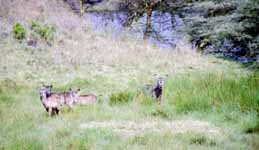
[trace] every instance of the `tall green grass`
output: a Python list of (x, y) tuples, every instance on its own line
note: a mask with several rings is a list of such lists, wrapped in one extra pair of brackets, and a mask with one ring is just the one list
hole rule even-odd
[[(235, 149), (239, 147), (246, 149), (248, 143), (242, 140), (244, 132), (236, 133), (232, 135), (226, 136), (224, 141), (210, 136), (193, 133), (184, 133), (179, 135), (159, 133), (150, 133), (130, 138), (121, 139), (119, 135), (106, 129), (102, 130), (96, 129), (84, 130), (82, 131), (78, 128), (81, 123), (86, 123), (92, 120), (142, 120), (148, 118), (156, 118), (170, 120), (184, 116), (195, 117), (190, 114), (197, 113), (206, 118), (215, 118), (224, 124), (228, 123), (231, 127), (236, 126), (235, 130), (238, 129), (251, 133), (258, 133), (258, 94), (259, 88), (258, 83), (259, 79), (257, 74), (235, 78), (231, 78), (222, 74), (198, 73), (186, 74), (173, 75), (166, 81), (165, 94), (165, 101), (161, 104), (157, 103), (149, 96), (141, 97), (141, 101), (137, 96), (123, 105), (109, 105), (109, 95), (118, 93), (122, 90), (118, 88), (110, 93), (106, 93), (104, 89), (86, 79), (78, 78), (66, 85), (54, 85), (58, 91), (65, 91), (68, 87), (95, 88), (97, 92), (108, 94), (101, 98), (102, 102), (91, 106), (75, 107), (75, 111), (71, 112), (63, 110), (61, 115), (53, 118), (49, 118), (40, 102), (37, 89), (29, 86), (23, 86), (11, 80), (6, 80), (1, 82), (0, 91), (0, 116), (1, 120), (0, 127), (0, 145), (8, 149), (47, 149), (51, 148), (58, 149), (117, 149), (121, 148), (132, 149), (167, 149), (162, 145), (183, 149), (196, 147), (198, 149)], [(132, 84), (129, 88), (132, 95), (137, 95), (137, 85)], [(96, 84), (104, 80), (95, 80)], [(114, 85), (106, 83), (108, 87)], [(241, 138), (235, 138), (231, 136), (238, 136)], [(127, 89), (123, 90), (127, 93)]]
[(206, 112), (215, 109), (223, 109), (227, 106), (234, 107), (243, 112), (252, 111), (259, 112), (259, 77), (257, 73), (243, 77), (230, 78), (226, 75), (222, 74), (202, 73), (194, 73), (192, 74), (185, 74), (176, 76), (172, 78), (167, 82), (166, 91), (167, 100), (170, 105), (175, 106), (176, 111), (182, 113), (194, 111)]
[(178, 75), (173, 77), (167, 81), (166, 88), (166, 102), (164, 108), (157, 111), (161, 114), (167, 114), (168, 117), (173, 116), (172, 112), (179, 114), (191, 114), (195, 113), (202, 114), (202, 116), (209, 116), (209, 118), (218, 118), (223, 122), (230, 122), (236, 124), (238, 124), (237, 127), (245, 132), (254, 133), (258, 133), (259, 125), (259, 75), (255, 73), (245, 76), (239, 77), (237, 76), (233, 78), (225, 74), (207, 73), (194, 73), (190, 74), (186, 74)]

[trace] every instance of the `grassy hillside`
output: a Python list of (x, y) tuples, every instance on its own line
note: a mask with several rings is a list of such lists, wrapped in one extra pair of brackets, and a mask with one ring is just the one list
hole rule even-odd
[[(200, 55), (186, 43), (179, 43), (174, 51), (160, 49), (151, 44), (140, 39), (134, 39), (126, 34), (115, 38), (109, 31), (99, 32), (94, 32), (88, 24), (70, 11), (68, 6), (61, 1), (35, 0), (16, 0), (2, 4), (0, 13), (1, 19), (0, 30), (0, 50), (1, 54), (0, 65), (0, 148), (7, 149), (155, 149), (258, 149), (259, 107), (259, 74), (244, 68), (237, 64), (212, 57)], [(90, 106), (76, 106), (72, 113), (66, 108), (62, 109), (61, 115), (49, 118), (40, 101), (38, 91), (42, 83), (53, 84), (55, 91), (65, 91), (71, 88), (81, 88), (82, 94), (93, 93), (98, 95), (98, 103)], [(146, 84), (155, 83), (154, 74), (169, 75), (166, 81), (165, 101), (161, 105), (155, 103), (149, 96), (138, 94)], [(54, 28), (52, 39), (45, 38), (32, 27), (32, 22), (36, 22), (42, 28), (50, 26)], [(26, 38), (21, 40), (14, 39), (13, 26), (18, 22), (26, 29)], [(110, 95), (119, 95), (118, 92), (124, 94), (128, 102), (110, 105)], [(37, 47), (32, 47), (26, 43), (31, 39), (37, 39)]]

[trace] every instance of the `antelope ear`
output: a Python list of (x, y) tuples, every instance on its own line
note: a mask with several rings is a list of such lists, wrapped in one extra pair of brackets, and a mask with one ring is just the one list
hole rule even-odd
[(158, 77), (159, 79), (159, 76), (156, 72), (153, 76), (157, 79)]
[(44, 87), (46, 86), (44, 83), (44, 82), (41, 83), (43, 88)]

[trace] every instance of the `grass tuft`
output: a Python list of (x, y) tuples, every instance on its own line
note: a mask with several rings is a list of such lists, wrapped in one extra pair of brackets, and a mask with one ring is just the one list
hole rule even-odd
[(13, 28), (13, 30), (14, 38), (18, 40), (24, 40), (22, 39), (26, 38), (26, 30), (20, 23), (16, 23)]
[(110, 103), (111, 105), (118, 104), (123, 104), (127, 103), (132, 102), (133, 99), (135, 94), (131, 92), (127, 91), (125, 91), (123, 92), (113, 93), (110, 97)]

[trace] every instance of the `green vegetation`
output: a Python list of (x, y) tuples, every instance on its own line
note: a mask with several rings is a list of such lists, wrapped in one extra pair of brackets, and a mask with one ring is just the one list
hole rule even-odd
[[(150, 149), (151, 145), (155, 146), (151, 149), (164, 149), (166, 145), (170, 147), (183, 149), (190, 147), (197, 149), (253, 149), (257, 147), (249, 147), (250, 141), (249, 135), (254, 136), (251, 140), (252, 144), (258, 144), (258, 125), (258, 82), (259, 76), (254, 74), (237, 79), (233, 78), (226, 74), (213, 74), (207, 73), (201, 74), (192, 72), (192, 74), (179, 74), (167, 80), (166, 87), (165, 102), (162, 104), (154, 103), (153, 99), (143, 98), (144, 106), (137, 97), (133, 100), (130, 92), (120, 92), (116, 87), (122, 84), (116, 83), (114, 95), (107, 99), (105, 95), (99, 98), (101, 102), (95, 105), (86, 106), (82, 107), (76, 106), (72, 113), (63, 107), (61, 115), (53, 118), (48, 117), (40, 102), (37, 89), (27, 86), (22, 86), (11, 80), (6, 80), (1, 83), (0, 105), (1, 109), (0, 115), (2, 122), (0, 132), (1, 134), (0, 143), (3, 147), (8, 149), (25, 148), (32, 148), (47, 149), (50, 147), (57, 149), (72, 148), (70, 149), (85, 148), (93, 149), (102, 148), (114, 149), (124, 147), (127, 149)], [(118, 123), (123, 120), (159, 120), (158, 122), (162, 124), (166, 121), (175, 121), (187, 118), (196, 119), (197, 125), (193, 125), (194, 129), (190, 132), (184, 132), (179, 129), (169, 130), (161, 124), (162, 132), (153, 132), (149, 129), (143, 130), (143, 134), (131, 135), (131, 133), (123, 132), (125, 130), (133, 131), (139, 129), (126, 124), (125, 127), (118, 127), (108, 128), (93, 128), (85, 129), (80, 126), (96, 121), (103, 122), (108, 125), (110, 120), (114, 120)], [(82, 90), (84, 91), (95, 86), (92, 81), (80, 78), (76, 78), (64, 87), (62, 83), (55, 85), (55, 91), (64, 91), (71, 86), (81, 86)], [(206, 132), (204, 133), (195, 128), (200, 124), (198, 120), (205, 120), (217, 125), (220, 130), (216, 135)], [(114, 85), (99, 78), (94, 82), (102, 85), (106, 85), (109, 88)], [(104, 94), (107, 91), (100, 86), (94, 89)], [(192, 128), (192, 123), (183, 123), (179, 126), (188, 126), (187, 129)], [(136, 83), (129, 86), (133, 90), (137, 88)], [(108, 105), (111, 100), (115, 104), (124, 104), (122, 105)], [(125, 133), (127, 138), (121, 138)], [(143, 122), (143, 126), (148, 124)], [(22, 133), (23, 137), (19, 138)], [(122, 131), (117, 132), (116, 129)], [(213, 128), (209, 126), (208, 129)], [(3, 138), (6, 136), (10, 138)]]
[[(55, 28), (53, 26), (47, 25), (41, 25), (37, 22), (33, 21), (31, 25), (31, 29), (33, 32), (31, 33), (34, 38), (37, 38), (38, 36), (48, 42), (53, 42), (54, 38)], [(16, 23), (13, 28), (13, 32), (14, 36), (15, 39), (22, 40), (26, 38), (26, 32), (27, 34), (26, 28), (19, 23)]]
[[(190, 40), (194, 42), (198, 47), (206, 52), (216, 52), (221, 54), (225, 54), (229, 57), (241, 61), (243, 61), (237, 57), (245, 57), (250, 61), (256, 61), (258, 54), (258, 28), (259, 22), (258, 20), (259, 4), (257, 0), (250, 0), (246, 1), (242, 0), (237, 1), (229, 0), (225, 1), (221, 0), (215, 1), (207, 0), (205, 1), (192, 1), (182, 5), (178, 9), (181, 14), (182, 9), (190, 10), (186, 12), (188, 13), (183, 13), (185, 17), (184, 18), (187, 25), (187, 31), (190, 36)], [(244, 63), (248, 61), (243, 60)]]
[(133, 100), (134, 94), (130, 92), (126, 92), (128, 91), (124, 92), (114, 93), (110, 96), (110, 104), (120, 104), (127, 103)]
[[(39, 43), (39, 47), (32, 48), (9, 37), (0, 41), (0, 51), (3, 56), (0, 60), (0, 149), (108, 149), (112, 150), (121, 149), (167, 150), (175, 149), (210, 150), (221, 149), (234, 150), (238, 149), (245, 150), (259, 149), (259, 136), (258, 132), (259, 124), (259, 75), (257, 71), (247, 69), (236, 63), (216, 58), (208, 55), (204, 56), (190, 49), (190, 47), (180, 43), (176, 47), (176, 51), (165, 51), (127, 35), (122, 35), (116, 38), (108, 32), (95, 32), (64, 5), (63, 1), (35, 0), (30, 1), (24, 0), (18, 0), (24, 5), (13, 5), (12, 11), (0, 25), (4, 30), (12, 32), (12, 24), (8, 22), (8, 18), (15, 18), (14, 14), (21, 16), (16, 20), (24, 20), (25, 25), (34, 20), (35, 14), (42, 14), (43, 21), (56, 26), (58, 35), (54, 41), (52, 47)], [(91, 93), (98, 95), (98, 104), (84, 106), (75, 106), (72, 112), (65, 107), (61, 108), (61, 114), (50, 118), (40, 101), (39, 90), (43, 83), (54, 85), (53, 92), (63, 92), (71, 88), (80, 88), (81, 95)], [(145, 85), (152, 84), (156, 82), (153, 76), (154, 73), (170, 75), (165, 83), (165, 101), (160, 104), (155, 102), (148, 92), (140, 91)], [(45, 8), (43, 12), (39, 10), (29, 11), (21, 11), (40, 4)], [(35, 23), (33, 31), (39, 35), (36, 30), (42, 26)], [(210, 16), (215, 16), (215, 11)], [(204, 45), (212, 41), (208, 40)]]
[(41, 25), (37, 22), (33, 21), (31, 25), (31, 29), (42, 38), (48, 42), (50, 42), (54, 40), (54, 38), (55, 28), (53, 26), (45, 25)]
[(182, 112), (196, 111), (205, 112), (212, 109), (221, 109), (222, 107), (229, 106), (236, 108), (238, 108), (240, 112), (253, 111), (259, 112), (259, 95), (257, 91), (259, 90), (259, 80), (258, 75), (252, 75), (238, 79), (228, 79), (224, 74), (220, 75), (210, 74), (199, 74), (185, 75), (180, 76), (182, 77), (174, 77), (171, 85), (172, 87), (168, 87), (172, 92), (169, 94), (173, 97), (168, 98), (173, 100), (170, 102), (176, 107), (177, 111)]
[(19, 40), (23, 40), (26, 36), (26, 30), (20, 23), (16, 23), (13, 28), (13, 30), (14, 38)]

